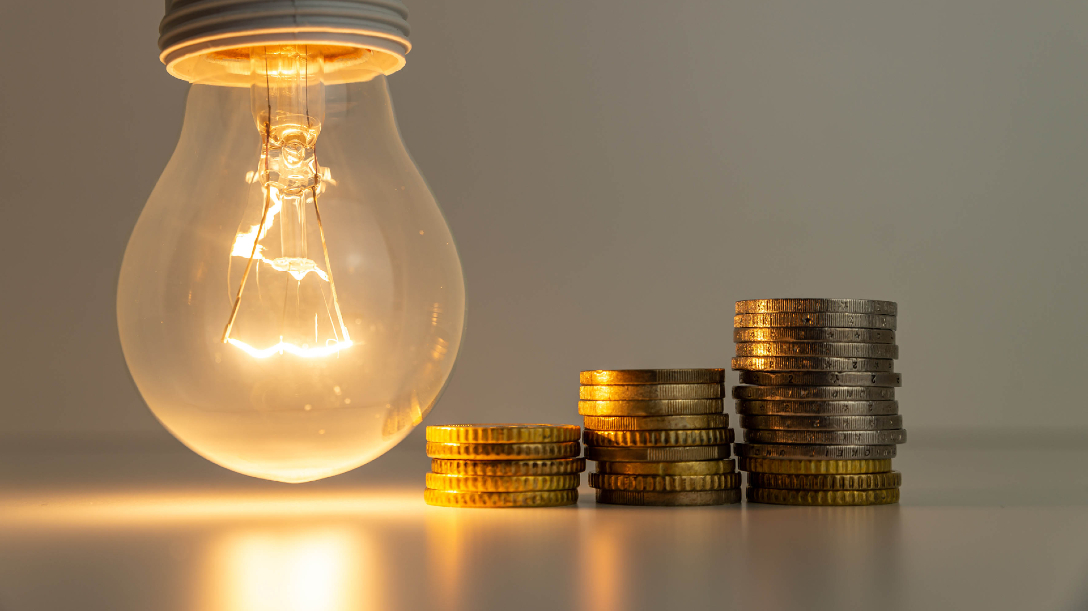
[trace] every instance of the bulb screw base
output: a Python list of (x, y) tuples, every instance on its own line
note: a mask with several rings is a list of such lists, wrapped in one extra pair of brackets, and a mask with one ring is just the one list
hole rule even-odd
[(160, 24), (160, 58), (172, 75), (194, 83), (230, 86), (249, 86), (255, 79), (248, 66), (249, 50), (258, 47), (285, 45), (319, 46), (325, 57), (325, 82), (329, 84), (366, 81), (380, 74), (390, 74), (402, 68), (411, 46), (409, 42), (408, 9), (398, 0), (166, 0), (166, 13)]

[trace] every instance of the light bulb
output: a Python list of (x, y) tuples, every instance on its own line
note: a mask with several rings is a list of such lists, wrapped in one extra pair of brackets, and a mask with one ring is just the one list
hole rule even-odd
[(459, 348), (464, 322), (464, 285), (455, 245), (437, 204), (405, 148), (397, 130), (379, 54), (364, 48), (281, 42), (220, 50), (170, 65), (192, 79), (180, 141), (137, 222), (124, 257), (118, 287), (118, 323), (124, 355), (137, 386), (152, 412), (182, 443), (217, 464), (248, 475), (287, 482), (308, 481), (344, 472), (376, 458), (399, 442), (431, 409), (448, 379)]

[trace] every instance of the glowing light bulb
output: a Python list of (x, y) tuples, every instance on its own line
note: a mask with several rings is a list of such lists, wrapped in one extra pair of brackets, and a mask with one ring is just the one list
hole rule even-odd
[(136, 384), (151, 410), (178, 439), (207, 459), (243, 474), (287, 482), (307, 481), (340, 473), (372, 460), (399, 442), (430, 410), (446, 383), (460, 344), (464, 320), (464, 288), (460, 264), (450, 232), (433, 197), (407, 153), (397, 130), (383, 74), (399, 68), (386, 51), (297, 41), (297, 34), (286, 43), (264, 40), (262, 45), (202, 47), (198, 53), (163, 54), (171, 72), (193, 81), (179, 144), (139, 218), (125, 254), (118, 287), (118, 324), (125, 357)]

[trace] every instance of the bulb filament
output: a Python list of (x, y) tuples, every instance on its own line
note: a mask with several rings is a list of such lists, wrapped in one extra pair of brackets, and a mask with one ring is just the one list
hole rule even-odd
[[(353, 345), (345, 325), (335, 287), (318, 198), (332, 174), (317, 163), (316, 144), (323, 120), (324, 92), (320, 79), (323, 62), (320, 53), (311, 53), (308, 47), (284, 46), (253, 53), (252, 64), (255, 74), (263, 73), (265, 83), (252, 86), (253, 114), (263, 137), (259, 167), (248, 179), (260, 184), (263, 205), (259, 223), (237, 233), (229, 255), (247, 259), (221, 340), (260, 360), (282, 353), (307, 358), (327, 357)], [(261, 264), (284, 275), (272, 283), (284, 285), (282, 304), (268, 303), (260, 292), (255, 300), (244, 293), (248, 278), (256, 265), (258, 282)], [(325, 266), (323, 270), (311, 256), (310, 235), (315, 224)], [(259, 338), (250, 341), (234, 336), (243, 318), (247, 319), (243, 336)], [(252, 345), (263, 337), (264, 348)], [(312, 317), (312, 335), (308, 327)]]

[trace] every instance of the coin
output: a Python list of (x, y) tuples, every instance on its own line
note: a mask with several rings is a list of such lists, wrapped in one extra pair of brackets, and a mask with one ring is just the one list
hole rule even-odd
[(740, 426), (749, 429), (780, 430), (819, 430), (842, 431), (866, 431), (896, 429), (902, 429), (902, 417), (898, 415), (866, 416), (791, 416), (769, 415), (741, 415), (740, 420)]
[(728, 428), (728, 414), (709, 414), (705, 415), (658, 416), (585, 416), (584, 421), (585, 428), (591, 430), (608, 430), (612, 431), (635, 430), (679, 430)]
[(852, 474), (879, 473), (891, 471), (892, 461), (888, 459), (876, 460), (788, 460), (756, 458), (737, 458), (740, 470), (750, 472), (792, 474)]
[(788, 385), (811, 386), (865, 386), (896, 387), (901, 386), (901, 374), (897, 373), (857, 372), (769, 372), (741, 371), (740, 376), (740, 383), (769, 386)]
[(597, 462), (597, 472), (603, 474), (648, 475), (672, 476), (677, 475), (711, 475), (731, 473), (735, 472), (735, 462), (731, 459), (724, 460), (707, 460), (676, 462)]
[(748, 342), (735, 344), (735, 355), (741, 357), (809, 356), (815, 356), (849, 358), (867, 358), (894, 359), (899, 357), (898, 345), (892, 344), (813, 342)]
[(895, 488), (879, 490), (855, 491), (816, 491), (790, 490), (748, 487), (745, 492), (748, 502), (776, 504), (824, 506), (868, 505), (893, 504), (899, 502), (899, 489)]
[(671, 384), (667, 385), (621, 385), (599, 386), (580, 386), (580, 400), (624, 400), (701, 399), (711, 399), (723, 397), (723, 386), (719, 384)]
[(586, 430), (583, 436), (583, 443), (599, 447), (635, 447), (658, 446), (685, 446), (718, 445), (725, 443), (732, 443), (734, 436), (732, 429), (720, 428), (713, 429), (679, 430), (662, 430), (610, 431)]
[(875, 400), (882, 401), (895, 399), (895, 388), (877, 387), (815, 386), (792, 386), (774, 387), (752, 386), (734, 386), (731, 393), (735, 399), (746, 400), (796, 400), (843, 401), (864, 401)]
[(592, 370), (580, 372), (580, 383), (584, 385), (629, 385), (652, 384), (702, 384), (707, 383), (722, 384), (725, 379), (725, 369), (643, 369), (641, 370)]
[(673, 476), (612, 474), (590, 473), (589, 484), (592, 488), (611, 490), (617, 490), (671, 492), (733, 489), (740, 487), (740, 473), (735, 473), (708, 475), (685, 475)]
[(450, 507), (502, 508), (509, 507), (540, 507), (573, 505), (577, 503), (578, 495), (577, 489), (542, 491), (512, 492), (484, 492), (437, 490), (427, 488), (424, 497), (428, 505)]
[(577, 441), (581, 432), (580, 427), (573, 425), (525, 424), (455, 424), (452, 425), (428, 426), (426, 430), (426, 441), (445, 443), (551, 443)]
[(733, 447), (739, 457), (796, 460), (851, 460), (866, 459), (871, 460), (890, 459), (895, 457), (897, 453), (897, 445), (798, 445), (735, 443)]
[(811, 312), (830, 312), (897, 315), (897, 302), (860, 299), (791, 298), (765, 299), (736, 301), (735, 313)]
[(719, 414), (724, 412), (724, 401), (720, 399), (680, 399), (678, 400), (583, 401), (578, 402), (579, 414), (590, 416), (656, 416), (679, 415)]
[(733, 357), (732, 362), (732, 368), (736, 370), (791, 371), (808, 371), (812, 370), (835, 371), (891, 372), (894, 367), (894, 359), (879, 359), (820, 357)]
[(749, 473), (747, 479), (748, 485), (753, 487), (762, 488), (804, 490), (866, 490), (899, 488), (902, 480), (900, 472), (892, 471), (884, 473), (862, 474), (845, 474), (823, 475)]
[(646, 492), (597, 489), (596, 498), (597, 503), (628, 505), (655, 506), (695, 506), (732, 504), (739, 503), (741, 498), (740, 489), (736, 488), (729, 490), (693, 491), (685, 492)]
[(431, 489), (457, 491), (517, 492), (522, 491), (551, 490), (559, 490), (577, 488), (580, 483), (580, 474), (529, 476), (483, 476), (428, 473), (426, 477), (426, 487)]
[(585, 459), (579, 457), (551, 460), (515, 460), (511, 461), (491, 460), (466, 460), (432, 459), (432, 472), (460, 475), (489, 476), (526, 476), (576, 474), (585, 471), (586, 465)]
[(895, 331), (886, 329), (840, 328), (828, 327), (763, 327), (761, 328), (735, 328), (733, 334), (734, 342), (774, 342), (797, 341), (852, 342), (895, 344)]
[(734, 319), (734, 327), (739, 328), (788, 327), (865, 328), (895, 330), (897, 322), (896, 316), (869, 314), (832, 313), (767, 313), (763, 314), (735, 314)]
[(581, 444), (576, 441), (563, 443), (520, 444), (514, 443), (490, 444), (467, 444), (427, 442), (426, 447), (427, 456), (435, 458), (478, 460), (550, 459), (576, 457), (579, 453)]
[(737, 400), (736, 405), (737, 413), (743, 415), (852, 416), (886, 415), (897, 414), (899, 405), (897, 401), (799, 401), (777, 400)]
[(671, 462), (717, 460), (730, 458), (730, 445), (721, 445), (688, 446), (628, 447), (604, 447), (586, 446), (585, 458), (589, 460), (612, 462)]
[(743, 434), (745, 442), (757, 444), (861, 445), (880, 445), (905, 443), (907, 437), (905, 429), (870, 431), (821, 431), (799, 430), (762, 430), (744, 429)]

